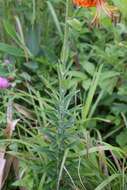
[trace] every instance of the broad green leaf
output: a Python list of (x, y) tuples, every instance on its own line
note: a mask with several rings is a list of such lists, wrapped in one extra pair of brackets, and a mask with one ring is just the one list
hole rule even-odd
[(120, 134), (116, 136), (116, 141), (120, 147), (125, 147), (126, 146), (127, 148), (127, 129), (125, 128)]
[(0, 51), (8, 54), (11, 55), (18, 57), (25, 57), (23, 50), (19, 48), (15, 47), (12, 46), (4, 43), (0, 42)]

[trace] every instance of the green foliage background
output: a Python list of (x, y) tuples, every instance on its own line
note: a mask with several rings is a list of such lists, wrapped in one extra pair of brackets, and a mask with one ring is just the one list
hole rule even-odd
[[(114, 0), (112, 1), (119, 9), (121, 13), (121, 22), (115, 26), (102, 14), (101, 27), (90, 29), (89, 24), (95, 11), (94, 9), (75, 8), (70, 0), (53, 0), (47, 1), (43, 0), (0, 0), (0, 76), (9, 77), (14, 78), (12, 88), (0, 92), (0, 117), (1, 115), (0, 126), (1, 145), (7, 146), (6, 153), (9, 157), (16, 157), (19, 162), (18, 166), (19, 170), (17, 180), (15, 176), (15, 168), (13, 167), (9, 170), (8, 177), (4, 186), (4, 190), (8, 190), (24, 187), (28, 190), (86, 190), (98, 190), (105, 189), (126, 190), (127, 186), (126, 163), (127, 140), (126, 136), (127, 132), (127, 39), (127, 21), (126, 0)], [(6, 111), (10, 99), (13, 103), (13, 119), (20, 119), (13, 134), (12, 139), (6, 139), (4, 135), (4, 130), (6, 126)], [(8, 60), (11, 64), (5, 65)]]

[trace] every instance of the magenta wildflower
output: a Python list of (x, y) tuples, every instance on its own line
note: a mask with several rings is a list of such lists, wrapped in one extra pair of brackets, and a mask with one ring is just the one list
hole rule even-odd
[(10, 84), (7, 78), (1, 77), (0, 78), (0, 89), (5, 89), (9, 87), (10, 85)]

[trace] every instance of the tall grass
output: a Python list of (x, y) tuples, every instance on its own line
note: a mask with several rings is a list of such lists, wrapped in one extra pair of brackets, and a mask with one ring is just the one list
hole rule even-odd
[[(81, 9), (73, 9), (71, 0), (61, 1), (38, 1), (33, 0), (28, 2), (12, 1), (2, 3), (2, 9), (6, 9), (1, 18), (2, 34), (1, 32), (2, 40), (0, 44), (1, 62), (7, 59), (12, 63), (9, 65), (2, 64), (0, 72), (6, 77), (13, 76), (12, 88), (1, 91), (1, 100), (0, 111), (1, 117), (0, 144), (4, 149), (4, 158), (6, 162), (5, 170), (2, 171), (2, 178), (1, 189), (6, 190), (16, 189), (25, 190), (113, 190), (124, 190), (127, 188), (126, 161), (126, 141), (122, 140), (126, 132), (126, 93), (125, 82), (126, 84), (125, 68), (126, 42), (121, 42), (119, 29), (125, 31), (126, 24), (120, 25), (114, 29), (104, 18), (104, 23), (109, 29), (105, 27), (91, 31), (88, 29), (89, 11), (85, 10), (87, 14), (84, 22), (84, 11)], [(120, 134), (116, 134), (118, 130), (122, 130)], [(11, 110), (9, 105), (11, 101)], [(1, 147), (0, 152), (3, 150)]]

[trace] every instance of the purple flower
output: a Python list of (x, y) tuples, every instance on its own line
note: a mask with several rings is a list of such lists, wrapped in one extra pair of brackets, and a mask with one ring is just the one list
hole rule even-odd
[(3, 77), (0, 77), (0, 89), (5, 89), (9, 87), (10, 85), (9, 81), (7, 81), (9, 80)]

